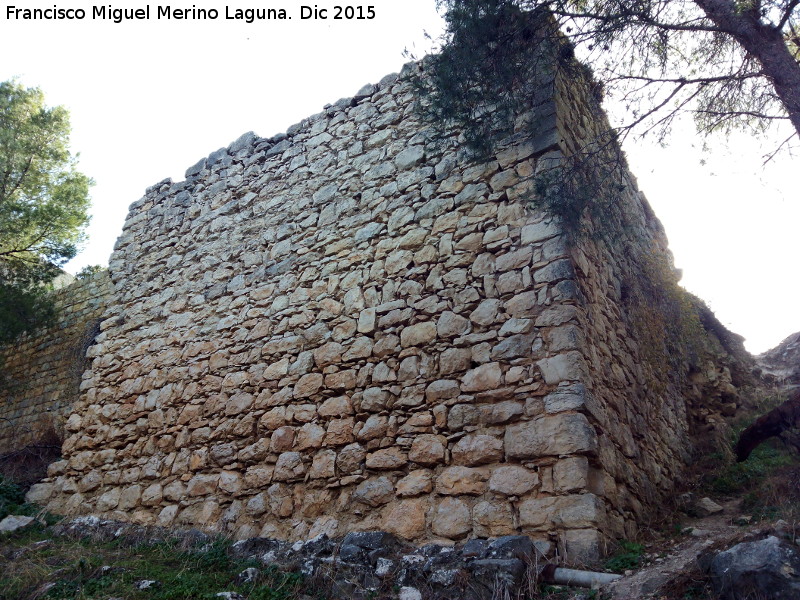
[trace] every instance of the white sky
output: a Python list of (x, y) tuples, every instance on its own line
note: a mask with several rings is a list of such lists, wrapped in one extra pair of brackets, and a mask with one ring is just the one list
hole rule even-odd
[[(186, 167), (251, 130), (267, 138), (385, 75), (398, 70), (405, 61), (401, 53), (406, 46), (420, 54), (429, 47), (422, 31), (439, 32), (434, 0), (368, 0), (377, 14), (373, 20), (301, 20), (298, 0), (231, 1), (231, 13), (237, 8), (285, 8), (292, 20), (248, 23), (225, 19), (225, 3), (202, 1), (170, 5), (174, 8), (215, 8), (221, 12), (217, 21), (158, 21), (155, 16), (157, 3), (151, 3), (151, 19), (119, 23), (92, 19), (90, 1), (1, 0), (0, 5), (0, 82), (16, 76), (25, 86), (42, 88), (50, 105), (64, 105), (71, 112), (73, 152), (80, 152), (80, 170), (94, 178), (92, 220), (84, 251), (66, 267), (74, 273), (87, 264), (106, 264), (131, 203), (142, 196), (145, 188), (167, 177), (182, 181)], [(746, 338), (749, 351), (762, 352), (800, 328), (800, 270), (798, 266), (800, 207), (796, 192), (797, 166), (788, 156), (762, 169), (757, 139), (738, 135), (727, 147), (703, 155), (691, 146), (697, 142), (690, 125), (675, 133), (666, 149), (644, 143), (626, 146), (632, 169), (667, 231), (678, 267), (684, 269), (683, 285), (707, 301), (723, 323)], [(89, 15), (83, 21), (27, 21), (6, 19), (9, 4), (23, 8), (84, 8)], [(114, 2), (112, 8), (145, 8), (145, 0)], [(319, 0), (306, 5), (327, 8), (332, 17), (334, 2)]]

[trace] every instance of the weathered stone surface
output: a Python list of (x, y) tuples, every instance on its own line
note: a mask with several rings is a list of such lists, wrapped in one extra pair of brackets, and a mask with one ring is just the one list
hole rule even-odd
[(503, 456), (503, 441), (488, 435), (469, 435), (460, 439), (452, 448), (452, 459), (455, 464), (470, 466), (499, 462)]
[(586, 370), (585, 362), (582, 355), (576, 351), (572, 351), (549, 358), (542, 359), (537, 362), (537, 366), (541, 369), (542, 375), (546, 383), (551, 384), (557, 384), (562, 381), (579, 381), (585, 376)]
[(502, 385), (503, 374), (499, 364), (495, 362), (485, 364), (469, 371), (465, 374), (462, 380), (461, 389), (467, 392), (481, 391), (495, 389)]
[(445, 311), (440, 316), (436, 324), (437, 332), (439, 338), (449, 338), (458, 336), (467, 332), (469, 328), (469, 321), (463, 317), (450, 311)]
[(538, 474), (522, 466), (510, 465), (495, 468), (492, 472), (489, 482), (489, 490), (508, 496), (522, 496), (531, 491), (538, 485), (539, 481)]
[(408, 540), (418, 538), (424, 534), (426, 527), (425, 515), (428, 507), (428, 500), (424, 498), (406, 498), (388, 506), (383, 518), (383, 529), (400, 537)]
[(385, 477), (378, 477), (380, 478), (366, 480), (357, 486), (352, 497), (354, 501), (366, 504), (372, 507), (376, 507), (387, 503), (395, 498), (394, 487), (389, 479)]
[(445, 495), (481, 495), (486, 489), (486, 482), (488, 478), (488, 474), (482, 470), (473, 468), (458, 466), (453, 466), (445, 469), (440, 473), (436, 480), (435, 489), (437, 493)]
[(409, 472), (409, 474), (397, 482), (396, 494), (400, 497), (411, 497), (429, 493), (433, 489), (432, 480), (432, 475), (430, 471), (426, 470), (417, 470)]
[(488, 299), (481, 302), (475, 310), (470, 313), (469, 317), (472, 322), (483, 327), (487, 327), (495, 323), (502, 303), (499, 299)]
[(800, 551), (772, 535), (762, 540), (740, 543), (727, 550), (719, 553), (711, 559), (710, 572), (715, 592), (722, 598), (726, 600), (744, 599), (749, 597), (771, 599), (775, 600), (800, 596), (800, 581), (797, 574), (800, 573)]
[(16, 515), (8, 515), (0, 521), (0, 533), (11, 533), (25, 528), (33, 524), (35, 521), (35, 517)]
[(436, 507), (431, 526), (434, 533), (447, 538), (457, 539), (469, 533), (472, 529), (472, 519), (471, 512), (467, 504), (459, 499), (451, 497), (444, 497)]
[(451, 380), (436, 380), (427, 386), (425, 393), (426, 398), (428, 402), (433, 403), (457, 397), (460, 393), (461, 389), (457, 381)]
[(574, 413), (566, 413), (557, 415), (543, 417), (538, 419), (509, 426), (506, 431), (504, 443), (506, 456), (510, 458), (521, 459), (553, 455), (564, 455), (587, 452), (595, 452), (597, 448), (597, 436), (584, 414)]
[(447, 444), (446, 439), (441, 436), (430, 434), (415, 437), (410, 449), (408, 456), (409, 460), (424, 465), (433, 465), (444, 462), (446, 447)]
[(400, 448), (394, 447), (382, 449), (367, 455), (366, 460), (366, 466), (371, 469), (390, 470), (397, 469), (403, 467), (408, 461), (406, 454)]
[(306, 470), (302, 460), (302, 454), (298, 452), (284, 452), (278, 458), (273, 475), (273, 479), (277, 481), (285, 481), (294, 479), (303, 476)]
[(435, 323), (431, 322), (423, 322), (405, 327), (401, 332), (400, 337), (402, 347), (416, 346), (429, 343), (435, 339), (437, 335), (437, 328)]
[(475, 535), (481, 537), (490, 537), (508, 535), (516, 531), (513, 514), (510, 505), (507, 503), (482, 501), (476, 504), (473, 509), (473, 530)]

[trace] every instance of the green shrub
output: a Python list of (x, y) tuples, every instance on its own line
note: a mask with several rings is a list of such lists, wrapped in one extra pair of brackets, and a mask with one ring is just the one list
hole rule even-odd
[(622, 572), (626, 570), (639, 568), (644, 550), (644, 546), (637, 543), (626, 541), (621, 541), (617, 552), (608, 559), (603, 565), (605, 569), (615, 572)]
[(16, 511), (20, 505), (24, 503), (24, 493), (22, 489), (13, 482), (0, 475), (0, 519)]

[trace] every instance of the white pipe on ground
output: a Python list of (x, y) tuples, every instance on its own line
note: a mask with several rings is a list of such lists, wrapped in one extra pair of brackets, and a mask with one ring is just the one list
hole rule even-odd
[(571, 569), (556, 567), (548, 578), (551, 583), (562, 585), (575, 586), (591, 588), (609, 583), (621, 578), (623, 575), (615, 574)]

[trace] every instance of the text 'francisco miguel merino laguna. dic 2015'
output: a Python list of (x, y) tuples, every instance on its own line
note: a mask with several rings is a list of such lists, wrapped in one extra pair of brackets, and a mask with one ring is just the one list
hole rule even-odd
[[(151, 16), (158, 20), (215, 20), (221, 18), (251, 23), (262, 20), (284, 20), (293, 18), (284, 8), (271, 8), (245, 9), (227, 6), (220, 10), (212, 8), (198, 8), (194, 5), (190, 8), (175, 8), (169, 5), (147, 6), (136, 8), (116, 8), (111, 5), (93, 6), (89, 8), (68, 8), (55, 5), (51, 8), (25, 8), (9, 5), (6, 9), (6, 20), (103, 20), (119, 23), (130, 20), (150, 20)], [(353, 20), (369, 20), (375, 17), (374, 6), (333, 6), (331, 10), (318, 8), (318, 6), (294, 5), (291, 10), (302, 20), (332, 19)]]

